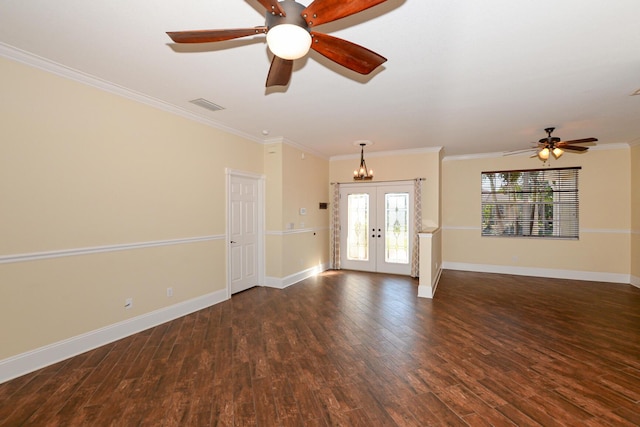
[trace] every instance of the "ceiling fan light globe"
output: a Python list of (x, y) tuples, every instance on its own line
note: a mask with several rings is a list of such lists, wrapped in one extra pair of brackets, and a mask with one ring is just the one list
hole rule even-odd
[(544, 148), (538, 152), (538, 157), (541, 158), (539, 159), (544, 161), (548, 160), (550, 152), (550, 151), (547, 147)]
[(288, 60), (292, 60), (300, 58), (306, 55), (310, 48), (312, 39), (309, 31), (297, 25), (289, 24), (280, 24), (269, 29), (266, 38), (267, 44), (272, 53), (280, 58)]
[(560, 148), (557, 147), (552, 150), (552, 151), (554, 158), (557, 159), (561, 157), (564, 153), (564, 151)]

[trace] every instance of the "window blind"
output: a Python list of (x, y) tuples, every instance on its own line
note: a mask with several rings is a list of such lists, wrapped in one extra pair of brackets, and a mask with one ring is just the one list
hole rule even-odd
[(580, 168), (553, 168), (525, 170), (481, 172), (481, 183), (482, 236), (556, 238), (577, 239), (579, 235), (579, 220), (578, 175)]

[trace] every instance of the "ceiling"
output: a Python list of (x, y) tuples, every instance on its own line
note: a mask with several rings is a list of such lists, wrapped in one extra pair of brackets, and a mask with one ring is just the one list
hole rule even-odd
[[(566, 140), (597, 136), (598, 144), (633, 143), (640, 139), (640, 96), (631, 95), (640, 88), (640, 3), (636, 0), (540, 0), (536, 1), (490, 0), (391, 0), (357, 14), (315, 29), (356, 43), (387, 57), (388, 61), (366, 77), (330, 62), (315, 51), (294, 63), (294, 71), (288, 87), (264, 88), (271, 57), (263, 36), (196, 45), (175, 45), (164, 32), (170, 31), (264, 26), (264, 8), (255, 0), (3, 0), (0, 4), (0, 42), (5, 52), (17, 49), (188, 112), (204, 120), (257, 141), (287, 140), (326, 157), (359, 153), (353, 142), (367, 139), (375, 143), (366, 152), (443, 147), (445, 155), (466, 155), (523, 149), (544, 136), (544, 127), (556, 126), (554, 135)], [(225, 108), (213, 113), (188, 101), (202, 97)]]

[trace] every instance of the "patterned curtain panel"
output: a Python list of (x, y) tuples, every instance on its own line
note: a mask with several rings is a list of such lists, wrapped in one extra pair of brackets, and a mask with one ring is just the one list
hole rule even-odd
[(340, 263), (340, 217), (339, 213), (340, 197), (340, 187), (339, 183), (333, 184), (333, 188), (331, 206), (330, 231), (330, 268), (337, 270), (341, 268)]
[(414, 228), (413, 237), (413, 246), (411, 264), (411, 277), (419, 277), (419, 233), (422, 227), (422, 178), (416, 178), (414, 182), (414, 207), (413, 230)]

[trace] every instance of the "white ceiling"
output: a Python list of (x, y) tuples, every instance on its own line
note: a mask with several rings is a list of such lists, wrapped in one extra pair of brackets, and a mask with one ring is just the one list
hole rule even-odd
[[(367, 152), (425, 148), (442, 146), (446, 155), (486, 153), (526, 148), (544, 136), (544, 127), (556, 126), (554, 135), (566, 140), (597, 136), (600, 144), (634, 142), (640, 138), (640, 96), (630, 96), (640, 88), (640, 3), (636, 0), (519, 0), (392, 0), (352, 16), (314, 29), (357, 43), (386, 57), (388, 61), (367, 77), (338, 66), (312, 50), (306, 58), (296, 60), (290, 86), (264, 89), (270, 59), (264, 36), (198, 45), (174, 45), (164, 31), (252, 27), (264, 24), (263, 7), (255, 0), (3, 0), (0, 4), (0, 41), (6, 49), (18, 49), (188, 111), (260, 142), (280, 137), (328, 157), (358, 153), (354, 140), (373, 140)], [(226, 108), (213, 113), (187, 101), (202, 97)]]

